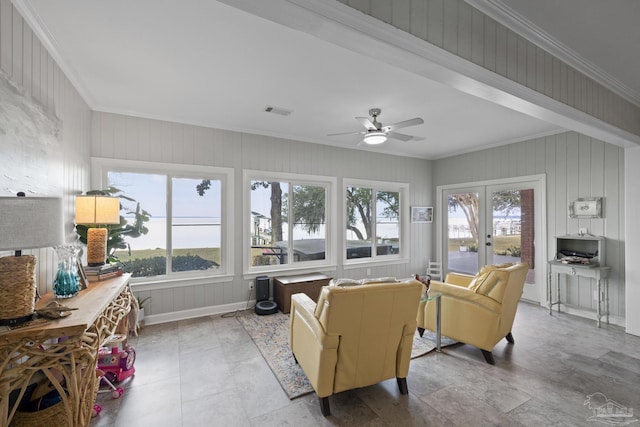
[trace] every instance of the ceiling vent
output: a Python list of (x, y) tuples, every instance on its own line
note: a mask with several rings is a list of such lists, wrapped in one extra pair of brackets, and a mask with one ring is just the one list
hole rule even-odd
[(284, 116), (289, 116), (292, 112), (292, 110), (288, 110), (283, 108), (271, 106), (266, 106), (264, 110), (264, 111), (268, 113), (272, 113)]

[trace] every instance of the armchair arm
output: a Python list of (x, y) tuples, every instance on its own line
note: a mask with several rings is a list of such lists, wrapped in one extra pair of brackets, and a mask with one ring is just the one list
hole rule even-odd
[[(444, 282), (450, 284), (463, 287), (468, 287), (472, 280), (473, 280), (474, 276), (460, 273), (448, 273), (446, 277)], [(441, 283), (443, 282), (438, 282)]]
[(332, 394), (339, 341), (339, 335), (328, 335), (314, 314), (316, 304), (305, 294), (300, 293), (292, 295), (290, 319), (290, 347), (293, 353), (319, 397), (325, 397)]
[(472, 304), (493, 312), (499, 313), (501, 310), (501, 304), (490, 298), (468, 289), (468, 288), (441, 282), (432, 282), (430, 288), (430, 293), (441, 293), (443, 297), (448, 297), (454, 299), (463, 300)]

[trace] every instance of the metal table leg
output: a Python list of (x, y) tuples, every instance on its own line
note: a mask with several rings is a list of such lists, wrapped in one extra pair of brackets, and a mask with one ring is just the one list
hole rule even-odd
[(441, 298), (442, 294), (438, 294), (437, 296), (436, 294), (436, 352), (441, 352)]

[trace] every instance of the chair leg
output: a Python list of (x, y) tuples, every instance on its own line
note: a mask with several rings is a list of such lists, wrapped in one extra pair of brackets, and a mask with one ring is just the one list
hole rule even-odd
[(491, 365), (495, 365), (495, 362), (492, 352), (481, 349), (483, 355), (487, 363), (488, 363)]
[(298, 364), (297, 357), (296, 358), (295, 354), (292, 353), (292, 355), (294, 358), (295, 363)]
[(404, 395), (408, 394), (408, 388), (406, 378), (397, 378), (397, 383), (399, 388), (400, 394)]
[(508, 342), (508, 343), (513, 344), (515, 343), (514, 339), (511, 332), (509, 332), (505, 337)]
[(424, 337), (423, 336), (425, 330), (424, 328), (418, 327), (417, 329), (420, 336), (420, 337)]
[(320, 397), (319, 399), (320, 407), (322, 415), (326, 417), (331, 415), (330, 411), (330, 407), (328, 397)]

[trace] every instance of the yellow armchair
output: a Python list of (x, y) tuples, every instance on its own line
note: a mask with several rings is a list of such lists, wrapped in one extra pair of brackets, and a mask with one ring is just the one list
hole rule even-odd
[[(441, 293), (441, 333), (457, 341), (480, 348), (487, 363), (496, 364), (491, 351), (503, 337), (511, 344), (515, 343), (511, 331), (520, 298), (522, 294), (529, 264), (522, 263), (492, 266), (486, 266), (475, 276), (453, 273), (447, 275), (444, 282), (431, 281), (430, 293)], [(417, 319), (418, 330), (421, 336), (425, 329), (436, 331), (436, 300), (420, 301)]]
[(323, 286), (316, 305), (306, 294), (293, 294), (290, 317), (290, 346), (295, 358), (306, 375), (319, 398), (321, 411), (324, 416), (330, 415), (329, 396), (346, 390), (368, 386), (395, 377), (402, 395), (408, 393), (406, 378), (408, 373), (412, 346), (416, 325), (415, 316), (423, 286), (415, 280), (398, 283), (378, 283), (347, 287), (335, 286)]

